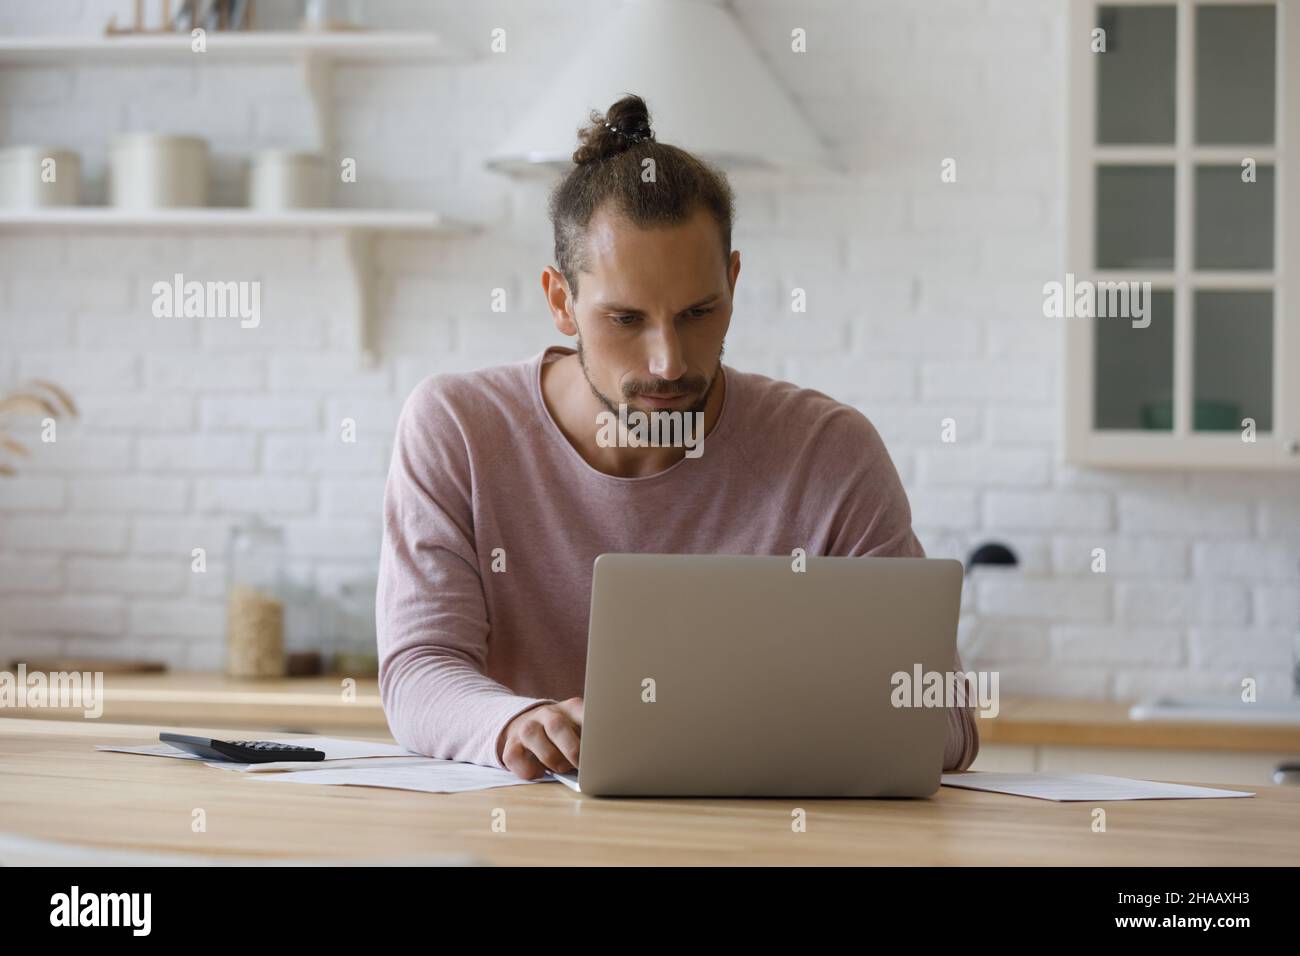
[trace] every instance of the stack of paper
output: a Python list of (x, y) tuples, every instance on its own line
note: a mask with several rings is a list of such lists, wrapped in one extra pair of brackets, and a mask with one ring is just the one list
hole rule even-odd
[(551, 781), (548, 777), (525, 781), (507, 770), (421, 756), (393, 744), (322, 737), (268, 738), (269, 739), (323, 751), (326, 759), (319, 761), (280, 761), (256, 764), (211, 761), (163, 743), (143, 746), (95, 745), (100, 750), (204, 761), (209, 767), (248, 774), (250, 779), (303, 784), (369, 786), (430, 792), (460, 792)]

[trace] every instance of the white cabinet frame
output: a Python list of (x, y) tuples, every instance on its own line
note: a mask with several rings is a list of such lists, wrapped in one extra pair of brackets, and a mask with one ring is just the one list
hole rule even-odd
[[(1168, 288), (1174, 291), (1174, 418), (1172, 431), (1110, 430), (1094, 428), (1094, 320), (1081, 318), (1050, 320), (1063, 322), (1063, 454), (1066, 461), (1080, 465), (1146, 468), (1183, 467), (1226, 469), (1300, 469), (1300, 2), (1277, 2), (1275, 144), (1267, 148), (1194, 145), (1195, 6), (1261, 3), (1267, 0), (1213, 0), (1199, 4), (1191, 0), (1071, 0), (1067, 27), (1066, 206), (1066, 271), (1094, 281), (1151, 281), (1153, 289)], [(1273, 432), (1257, 434), (1255, 443), (1244, 442), (1240, 432), (1192, 432), (1193, 294), (1196, 289), (1272, 289), (1274, 309)], [(1176, 6), (1176, 139), (1172, 145), (1112, 146), (1095, 144), (1097, 59), (1106, 54), (1090, 52), (1090, 37), (1102, 6)], [(1239, 164), (1247, 156), (1275, 168), (1274, 271), (1193, 272), (1193, 177), (1197, 163)], [(1166, 272), (1094, 269), (1096, 164), (1100, 163), (1157, 163), (1175, 167), (1175, 268)]]

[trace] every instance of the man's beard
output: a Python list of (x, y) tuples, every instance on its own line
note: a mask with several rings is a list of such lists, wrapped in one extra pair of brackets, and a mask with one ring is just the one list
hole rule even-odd
[[(601, 404), (613, 414), (618, 416), (618, 406), (597, 388), (591, 378), (585, 359), (582, 339), (579, 334), (576, 344), (576, 351), (582, 371), (593, 394)], [(684, 411), (688, 414), (703, 413), (713, 390), (720, 376), (722, 358), (725, 352), (725, 341), (720, 348), (714, 374), (698, 400)], [(656, 379), (644, 392), (654, 393), (659, 392), (671, 392), (675, 390), (673, 383), (663, 379)], [(643, 392), (634, 392), (623, 399), (624, 404)]]

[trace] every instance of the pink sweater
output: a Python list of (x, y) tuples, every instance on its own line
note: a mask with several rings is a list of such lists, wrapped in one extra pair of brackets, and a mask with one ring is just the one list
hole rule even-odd
[[(391, 732), (402, 747), (423, 754), (501, 768), (497, 746), (508, 721), (532, 705), (583, 695), (593, 559), (605, 552), (781, 554), (802, 546), (810, 556), (923, 556), (897, 472), (876, 430), (861, 413), (818, 392), (726, 367), (724, 405), (699, 458), (685, 458), (653, 476), (618, 478), (594, 470), (567, 441), (543, 403), (540, 385), (541, 366), (569, 350), (553, 348), (522, 362), (467, 373), (430, 376), (417, 386), (402, 407), (387, 483), (376, 611), (381, 695)], [(951, 708), (943, 768), (966, 769), (978, 753), (978, 734), (970, 708)], [(504, 573), (493, 571), (494, 551), (506, 561)]]

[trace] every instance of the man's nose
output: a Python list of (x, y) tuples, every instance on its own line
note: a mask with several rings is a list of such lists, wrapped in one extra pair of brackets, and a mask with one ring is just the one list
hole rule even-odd
[(682, 352), (680, 340), (673, 322), (669, 321), (660, 325), (650, 336), (648, 370), (654, 376), (671, 381), (678, 379), (686, 373), (687, 367)]

